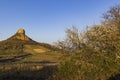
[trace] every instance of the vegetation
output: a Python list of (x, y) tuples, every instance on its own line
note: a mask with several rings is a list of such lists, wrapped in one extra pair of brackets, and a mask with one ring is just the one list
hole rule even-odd
[[(66, 39), (62, 41), (58, 41), (55, 45), (57, 47), (54, 47), (44, 43), (39, 43), (35, 42), (30, 39), (30, 41), (26, 41), (16, 40), (16, 36), (12, 36), (15, 38), (10, 38), (7, 40), (0, 43), (0, 80), (52, 80), (120, 80), (120, 5), (116, 5), (112, 7), (111, 7), (107, 12), (103, 14), (103, 18), (100, 25), (94, 25), (88, 28), (85, 32), (81, 33), (80, 32), (77, 28), (78, 27), (72, 27), (71, 29), (67, 29), (66, 32)], [(41, 52), (39, 48), (46, 50), (48, 52)]]
[(13, 54), (7, 55), (0, 55), (0, 80), (45, 80), (53, 74), (57, 69), (57, 65), (60, 61), (61, 53), (54, 51), (50, 51), (52, 52), (40, 53), (33, 54), (21, 55), (11, 55)]
[(61, 53), (58, 50), (58, 49), (48, 44), (44, 43), (39, 43), (35, 41), (32, 40), (32, 39), (25, 35), (25, 33), (24, 29), (19, 29), (17, 33), (11, 37), (6, 40), (0, 42), (0, 80), (44, 80), (46, 79), (54, 73), (57, 69), (56, 65), (60, 62)]
[(63, 41), (58, 41), (58, 43), (56, 43), (56, 46), (63, 50), (65, 50), (69, 56), (66, 60), (61, 63), (58, 70), (49, 80), (119, 80), (120, 78), (119, 73), (120, 75), (120, 5), (116, 5), (116, 6), (111, 7), (107, 12), (103, 14), (103, 19), (100, 25), (93, 25), (93, 26), (88, 28), (84, 33), (79, 33), (79, 31), (76, 27), (72, 27), (72, 29), (67, 29), (67, 32), (66, 30), (67, 35), (66, 39)]
[(48, 66), (50, 65), (46, 66), (31, 64), (32, 65), (28, 64), (25, 64), (21, 63), (23, 64), (18, 63), (16, 64), (9, 65), (11, 64), (8, 65), (6, 64), (7, 65), (2, 65), (2, 68), (0, 65), (0, 79), (3, 80), (45, 80), (46, 79), (53, 74), (55, 70), (57, 70), (56, 66), (54, 65)]

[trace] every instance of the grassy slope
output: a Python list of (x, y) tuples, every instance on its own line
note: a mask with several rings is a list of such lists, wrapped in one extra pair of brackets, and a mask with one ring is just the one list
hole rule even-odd
[(28, 61), (26, 62), (32, 61), (39, 62), (40, 61), (44, 61), (55, 62), (59, 62), (59, 57), (60, 59), (61, 54), (53, 51), (44, 53), (33, 54), (33, 55), (29, 57), (24, 59), (23, 61)]

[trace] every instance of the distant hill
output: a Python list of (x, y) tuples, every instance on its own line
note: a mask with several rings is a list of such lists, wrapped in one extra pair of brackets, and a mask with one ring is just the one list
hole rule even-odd
[(23, 29), (19, 29), (14, 35), (9, 38), (5, 40), (0, 42), (0, 54), (20, 54), (31, 53), (29, 54), (40, 53), (47, 52), (55, 49), (50, 45), (45, 43), (39, 43), (35, 41), (30, 38), (25, 34), (25, 30)]

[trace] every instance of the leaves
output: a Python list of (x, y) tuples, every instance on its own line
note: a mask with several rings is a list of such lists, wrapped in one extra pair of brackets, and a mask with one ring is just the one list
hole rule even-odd
[[(118, 5), (113, 7), (112, 7), (103, 15), (104, 19), (101, 25), (94, 25), (81, 35), (76, 27), (72, 27), (71, 29), (67, 29), (66, 34), (67, 35), (65, 40), (62, 41), (62, 45), (67, 45), (66, 47), (68, 51), (73, 51), (70, 55), (69, 59), (65, 59), (67, 60), (62, 63), (65, 63), (60, 65), (60, 69), (56, 75), (52, 80), (74, 80), (106, 80), (112, 75), (119, 74), (120, 72), (120, 67), (119, 69), (120, 63), (120, 5)], [(62, 77), (62, 79), (58, 79), (58, 78)], [(66, 50), (64, 47), (63, 50)], [(67, 58), (69, 57), (64, 57)]]

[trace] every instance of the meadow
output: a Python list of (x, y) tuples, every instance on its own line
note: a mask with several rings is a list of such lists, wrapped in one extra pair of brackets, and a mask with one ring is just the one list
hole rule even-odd
[(55, 51), (55, 53), (53, 50), (52, 52), (49, 52), (36, 54), (18, 55), (0, 55), (0, 80), (44, 80), (48, 78), (57, 70), (57, 66), (59, 63), (61, 55), (60, 53)]

